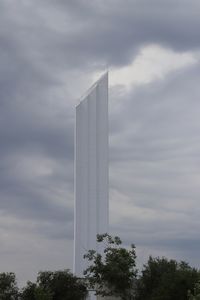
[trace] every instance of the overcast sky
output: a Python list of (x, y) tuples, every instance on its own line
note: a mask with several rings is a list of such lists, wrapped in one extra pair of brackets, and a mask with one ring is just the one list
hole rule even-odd
[(137, 252), (139, 265), (145, 262), (150, 254), (188, 261), (191, 265), (200, 267), (199, 259), (200, 245), (199, 231), (200, 226), (200, 80), (200, 0), (47, 0), (0, 0), (0, 267), (0, 271), (14, 271), (21, 283), (33, 279), (39, 270), (72, 268), (73, 246), (73, 214), (74, 204), (73, 187), (74, 137), (75, 106), (82, 95), (107, 68), (109, 68), (110, 94), (109, 114), (110, 118), (110, 232), (120, 236), (126, 244), (135, 243)]

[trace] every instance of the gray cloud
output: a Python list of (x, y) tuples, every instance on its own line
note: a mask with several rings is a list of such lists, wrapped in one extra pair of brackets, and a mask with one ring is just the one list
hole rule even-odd
[(112, 216), (113, 222), (112, 230), (116, 233), (120, 232), (128, 245), (133, 239), (139, 249), (143, 248), (142, 253), (146, 257), (150, 254), (167, 256), (186, 260), (199, 266), (198, 262), (193, 257), (193, 251), (196, 246), (199, 251), (198, 239), (199, 217), (199, 154), (200, 145), (199, 140), (199, 105), (198, 96), (200, 91), (196, 80), (199, 75), (199, 65), (185, 70), (180, 74), (179, 72), (169, 76), (164, 80), (157, 81), (144, 87), (135, 88), (125, 97), (119, 97), (116, 101), (120, 102), (120, 108), (110, 121), (117, 125), (118, 131), (111, 124), (111, 147), (110, 151), (111, 163), (110, 175), (111, 187), (111, 215), (120, 212), (116, 218)]
[[(172, 49), (177, 52), (192, 51), (198, 53), (200, 40), (198, 35), (199, 19), (198, 13), (200, 6), (198, 1), (128, 1), (60, 1), (30, 1), (22, 2), (1, 1), (0, 6), (0, 159), (0, 187), (1, 241), (0, 259), (3, 270), (16, 270), (20, 281), (32, 278), (39, 269), (72, 267), (73, 213), (73, 155), (74, 109), (77, 99), (90, 84), (94, 71), (100, 71), (107, 66), (111, 67), (124, 66), (131, 62), (145, 45), (155, 44)], [(199, 188), (199, 100), (199, 64), (197, 64), (169, 74), (163, 79), (135, 87), (128, 91), (119, 86), (112, 87), (110, 91), (110, 176), (111, 198), (111, 231), (122, 236), (126, 243), (135, 242), (137, 247), (140, 261), (149, 254), (163, 254), (178, 258), (185, 258), (195, 264), (199, 263), (193, 248), (198, 247), (199, 210), (198, 206)], [(25, 259), (20, 270), (20, 263)]]

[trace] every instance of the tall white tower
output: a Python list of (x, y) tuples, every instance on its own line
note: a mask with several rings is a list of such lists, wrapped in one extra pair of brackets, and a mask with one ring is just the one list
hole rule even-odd
[(108, 73), (106, 73), (92, 86), (87, 95), (76, 108), (76, 122), (75, 145), (75, 222), (74, 239), (75, 243), (74, 248), (74, 271), (76, 275), (82, 277), (84, 271), (87, 267), (87, 261), (83, 260), (83, 255), (90, 249), (99, 250), (96, 241), (96, 234), (108, 232), (109, 217), (108, 196)]

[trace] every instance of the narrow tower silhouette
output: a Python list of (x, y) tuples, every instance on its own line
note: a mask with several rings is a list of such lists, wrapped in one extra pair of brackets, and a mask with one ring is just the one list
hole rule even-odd
[(75, 218), (74, 241), (74, 272), (77, 276), (82, 277), (84, 269), (87, 269), (87, 261), (83, 260), (83, 255), (90, 249), (95, 249), (101, 251), (96, 241), (96, 234), (108, 232), (109, 221), (108, 188), (108, 73), (106, 73), (92, 86), (88, 93), (76, 107), (76, 119), (75, 142)]

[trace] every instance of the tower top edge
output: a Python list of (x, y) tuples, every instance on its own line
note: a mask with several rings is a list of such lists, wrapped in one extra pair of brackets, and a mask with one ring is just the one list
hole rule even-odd
[(100, 77), (97, 81), (93, 83), (91, 87), (80, 97), (79, 102), (76, 106), (77, 108), (90, 94), (103, 80), (107, 78), (108, 81), (108, 69), (104, 74), (100, 76)]

